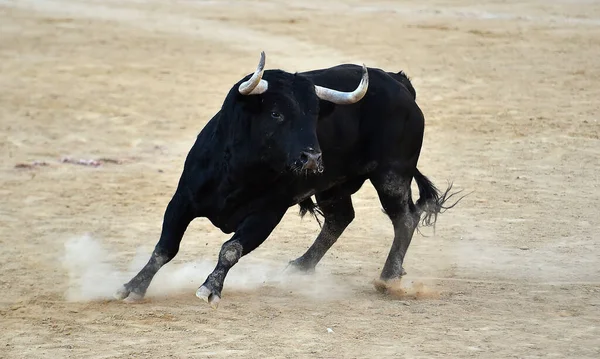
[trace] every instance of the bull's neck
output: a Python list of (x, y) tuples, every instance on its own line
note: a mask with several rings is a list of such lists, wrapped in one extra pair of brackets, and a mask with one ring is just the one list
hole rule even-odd
[(214, 207), (219, 185), (226, 167), (224, 163), (223, 152), (223, 144), (208, 133), (206, 128), (197, 138), (186, 158), (184, 166), (179, 182), (177, 191), (186, 193), (192, 200), (198, 216), (204, 217), (207, 211), (210, 212)]

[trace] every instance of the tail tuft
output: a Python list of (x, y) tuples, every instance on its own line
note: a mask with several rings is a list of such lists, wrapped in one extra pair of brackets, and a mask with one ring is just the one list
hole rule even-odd
[(423, 226), (435, 226), (438, 215), (456, 206), (467, 194), (459, 198), (452, 205), (446, 205), (446, 202), (456, 195), (460, 194), (463, 190), (451, 192), (453, 185), (450, 181), (447, 188), (442, 194), (428, 178), (420, 173), (417, 168), (414, 178), (419, 189), (419, 198), (417, 201), (416, 205), (419, 215), (423, 215), (421, 222)]
[(309, 197), (299, 203), (300, 209), (299, 214), (302, 219), (307, 213), (310, 213), (316, 220), (320, 227), (322, 227), (322, 223), (319, 217), (324, 217), (324, 215), (322, 211), (318, 206), (317, 204), (313, 202), (313, 200)]

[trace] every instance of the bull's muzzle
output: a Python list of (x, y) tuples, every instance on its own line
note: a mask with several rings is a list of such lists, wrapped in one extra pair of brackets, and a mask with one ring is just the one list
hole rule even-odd
[(324, 169), (322, 162), (322, 153), (311, 148), (308, 148), (304, 151), (302, 151), (298, 160), (302, 170), (305, 171), (315, 172), (322, 173)]

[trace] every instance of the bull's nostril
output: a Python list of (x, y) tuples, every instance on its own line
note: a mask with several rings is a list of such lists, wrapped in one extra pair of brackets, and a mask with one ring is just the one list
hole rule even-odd
[(302, 164), (306, 164), (309, 160), (309, 155), (305, 153), (301, 153), (300, 157), (300, 161)]
[(296, 166), (303, 170), (315, 172), (322, 172), (322, 166), (323, 168), (322, 159), (322, 155), (320, 151), (315, 151), (314, 148), (308, 147), (303, 151), (301, 152), (297, 158), (296, 163), (301, 164)]

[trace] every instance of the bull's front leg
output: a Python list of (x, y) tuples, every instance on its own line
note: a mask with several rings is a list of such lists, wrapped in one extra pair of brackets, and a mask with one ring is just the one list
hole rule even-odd
[(117, 291), (114, 296), (117, 299), (124, 299), (129, 302), (132, 302), (143, 299), (148, 288), (153, 278), (161, 267), (173, 259), (178, 252), (181, 240), (189, 224), (195, 217), (194, 207), (189, 196), (187, 195), (185, 190), (178, 189), (169, 203), (165, 211), (160, 239), (156, 245), (154, 250), (149, 260), (139, 273)]
[(231, 239), (223, 244), (219, 254), (218, 263), (213, 271), (199, 288), (196, 293), (197, 297), (204, 300), (216, 309), (221, 298), (221, 293), (225, 278), (228, 272), (238, 261), (243, 256), (249, 253), (265, 241), (270, 234), (280, 221), (285, 213), (286, 208), (281, 208), (277, 210), (265, 211), (253, 214), (246, 218), (240, 225)]

